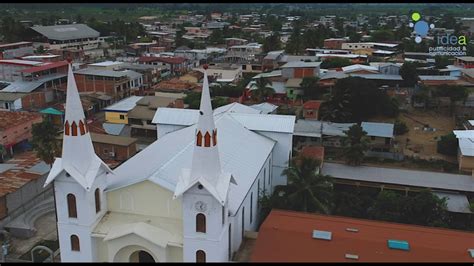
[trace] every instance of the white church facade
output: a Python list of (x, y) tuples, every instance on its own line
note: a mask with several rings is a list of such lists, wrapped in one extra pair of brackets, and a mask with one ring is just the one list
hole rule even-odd
[(295, 116), (261, 114), (259, 110), (235, 103), (212, 110), (207, 75), (204, 78), (200, 110), (158, 108), (153, 121), (157, 125), (158, 139), (153, 143), (118, 167), (112, 170), (95, 155), (72, 72), (69, 68), (62, 158), (56, 159), (44, 186), (54, 182), (61, 262), (213, 262), (230, 261), (242, 242), (245, 231), (256, 231), (258, 224), (258, 200), (262, 193), (270, 193), (276, 185), (286, 185), (286, 177), (281, 174), (291, 156), (292, 138)]

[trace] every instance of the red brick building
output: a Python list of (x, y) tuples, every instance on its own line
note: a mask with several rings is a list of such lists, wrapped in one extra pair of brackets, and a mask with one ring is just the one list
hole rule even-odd
[(474, 233), (437, 228), (350, 218), (279, 210), (272, 210), (260, 228), (255, 246), (251, 258), (251, 262), (400, 262), (474, 262)]
[(343, 38), (331, 38), (329, 39), (325, 39), (324, 42), (324, 48), (331, 49), (341, 49), (342, 45), (342, 44), (347, 42), (347, 40)]
[(89, 68), (85, 68), (77, 71), (76, 70), (74, 74), (77, 86), (79, 92), (99, 92), (113, 97), (117, 101), (124, 98), (130, 96), (129, 77), (128, 79), (127, 74), (119, 71), (103, 70), (97, 70)]
[(16, 144), (26, 141), (30, 140), (32, 137), (32, 125), (36, 123), (41, 123), (43, 119), (42, 115), (38, 113), (28, 112), (19, 112), (1, 111), (0, 109), (0, 144), (4, 146), (12, 155), (13, 153), (13, 149)]
[(313, 120), (318, 120), (319, 118), (319, 111), (322, 101), (318, 100), (312, 100), (305, 102), (303, 105), (303, 115), (304, 119)]

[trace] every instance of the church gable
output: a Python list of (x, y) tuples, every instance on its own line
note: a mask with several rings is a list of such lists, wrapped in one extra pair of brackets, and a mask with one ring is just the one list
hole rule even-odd
[(170, 191), (150, 181), (146, 180), (119, 189), (107, 192), (108, 206), (110, 211), (121, 212), (145, 215), (157, 216), (178, 219), (182, 219), (182, 213), (181, 200), (177, 199), (173, 200), (173, 192)]

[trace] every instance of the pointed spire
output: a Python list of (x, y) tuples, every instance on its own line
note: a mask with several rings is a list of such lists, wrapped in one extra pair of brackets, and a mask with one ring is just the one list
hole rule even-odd
[(75, 168), (75, 170), (85, 176), (88, 169), (92, 162), (95, 158), (95, 154), (90, 135), (87, 126), (82, 105), (80, 99), (71, 65), (69, 65), (66, 98), (64, 131), (62, 155), (62, 161), (64, 166), (68, 165)]
[(218, 140), (217, 136), (218, 132), (215, 126), (208, 81), (207, 70), (207, 64), (204, 67), (204, 76), (200, 106), (200, 114), (196, 128), (195, 137), (195, 143), (192, 162), (191, 174), (193, 179), (203, 178), (212, 184), (216, 184), (218, 178), (221, 174), (221, 167), (219, 157), (217, 141)]

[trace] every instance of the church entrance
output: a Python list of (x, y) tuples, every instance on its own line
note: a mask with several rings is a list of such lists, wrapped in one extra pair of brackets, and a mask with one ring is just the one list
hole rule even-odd
[(130, 262), (147, 263), (151, 262), (154, 263), (155, 261), (151, 254), (148, 253), (148, 252), (141, 250), (140, 251), (136, 251), (130, 255)]

